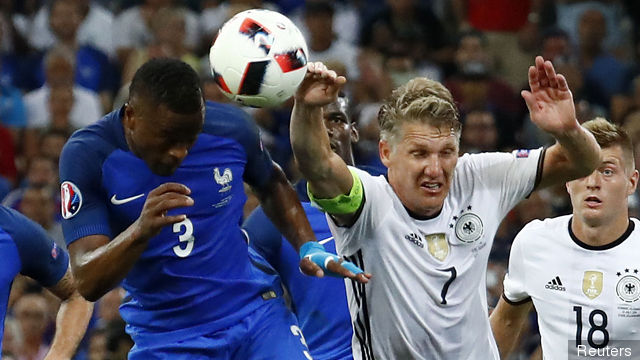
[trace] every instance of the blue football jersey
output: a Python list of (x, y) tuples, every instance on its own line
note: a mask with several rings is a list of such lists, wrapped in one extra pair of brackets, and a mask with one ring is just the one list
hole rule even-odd
[[(280, 233), (266, 216), (262, 208), (258, 207), (246, 220), (243, 227), (248, 233), (250, 245), (272, 265), (278, 272), (291, 297), (292, 307), (307, 342), (312, 357), (317, 360), (352, 359), (351, 343), (353, 334), (345, 287), (345, 280), (333, 277), (315, 278), (302, 274), (299, 269), (299, 255), (293, 247)], [(304, 201), (303, 206), (307, 217), (318, 240), (328, 252), (336, 254), (335, 244), (324, 214)]]
[(130, 151), (125, 140), (122, 122), (123, 110), (112, 112), (96, 123), (74, 133), (63, 149), (60, 164), (63, 228), (67, 245), (85, 236), (99, 234), (113, 238), (132, 224), (138, 217), (149, 192), (164, 182), (182, 183), (190, 188), (194, 206), (171, 210), (168, 214), (186, 214), (186, 220), (164, 228), (150, 240), (147, 247), (121, 284), (127, 293), (120, 310), (128, 331), (137, 343), (146, 341), (142, 337), (153, 334), (153, 341), (176, 340), (183, 336), (194, 336), (221, 330), (237, 322), (258, 308), (263, 301), (261, 295), (273, 289), (275, 272), (257, 255), (248, 251), (248, 245), (240, 227), (245, 196), (243, 181), (257, 187), (263, 187), (273, 171), (271, 158), (260, 142), (257, 127), (242, 110), (231, 105), (207, 102), (203, 130), (178, 169), (171, 175), (166, 177), (153, 174), (144, 162)]
[[(48, 236), (42, 227), (16, 211), (0, 205), (0, 259), (2, 259), (2, 266), (0, 266), (0, 324), (4, 324), (11, 286), (15, 276), (19, 273), (32, 278), (37, 281), (43, 286), (47, 287), (57, 284), (66, 272), (69, 264), (68, 256), (64, 250), (58, 247)], [(2, 339), (4, 327), (0, 325), (0, 351), (2, 348)]]

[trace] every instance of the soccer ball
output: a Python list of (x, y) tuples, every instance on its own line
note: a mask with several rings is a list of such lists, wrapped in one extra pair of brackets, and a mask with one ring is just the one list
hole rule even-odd
[(252, 9), (237, 14), (224, 24), (210, 49), (209, 57), (211, 70), (215, 81), (226, 96), (241, 104), (256, 107), (275, 107), (292, 96), (305, 76), (308, 50), (303, 36), (299, 30), (286, 16), (270, 10)]

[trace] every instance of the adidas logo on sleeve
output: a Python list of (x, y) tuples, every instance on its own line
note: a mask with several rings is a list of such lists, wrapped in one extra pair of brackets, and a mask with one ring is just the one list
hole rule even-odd
[(563, 285), (559, 277), (560, 276), (557, 276), (554, 278), (545, 285), (546, 290), (547, 289), (561, 291), (566, 291), (566, 289)]

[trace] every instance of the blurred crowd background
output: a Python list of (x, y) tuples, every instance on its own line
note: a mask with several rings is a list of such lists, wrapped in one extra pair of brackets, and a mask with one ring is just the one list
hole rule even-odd
[[(463, 124), (461, 152), (506, 151), (550, 145), (554, 141), (531, 124), (520, 90), (527, 87), (527, 70), (538, 54), (553, 62), (558, 71), (567, 77), (575, 102), (580, 122), (601, 116), (626, 127), (636, 144), (636, 166), (640, 168), (640, 2), (635, 0), (578, 1), (562, 0), (270, 0), (0, 0), (0, 198), (4, 205), (15, 208), (43, 226), (60, 246), (64, 246), (60, 220), (57, 168), (61, 148), (72, 132), (121, 107), (127, 99), (127, 86), (137, 68), (148, 59), (159, 57), (181, 58), (200, 74), (206, 99), (227, 102), (211, 78), (207, 53), (218, 29), (231, 16), (249, 8), (265, 8), (285, 13), (302, 29), (307, 41), (310, 61), (322, 61), (349, 80), (344, 92), (350, 99), (350, 115), (360, 131), (360, 141), (355, 145), (356, 163), (384, 170), (378, 156), (378, 126), (376, 118), (380, 103), (397, 86), (416, 76), (425, 76), (441, 81), (450, 89), (461, 111)], [(51, 340), (58, 301), (27, 278), (19, 277), (14, 281), (5, 328), (2, 359), (42, 360)], [(564, 186), (537, 192), (508, 214), (496, 237), (487, 275), (488, 302), (492, 307), (500, 297), (511, 241), (523, 225), (532, 220), (570, 213), (570, 206)], [(98, 301), (93, 321), (76, 359), (124, 359), (132, 344), (117, 310), (124, 293), (119, 287)], [(274, 109), (244, 109), (252, 114), (262, 131), (262, 140), (293, 182), (299, 177), (292, 160), (288, 127), (292, 101)], [(520, 352), (513, 359), (540, 359), (535, 314), (530, 319), (530, 331), (523, 335)], [(637, 193), (629, 199), (633, 217), (638, 215), (640, 201)], [(258, 202), (250, 196), (245, 216)]]

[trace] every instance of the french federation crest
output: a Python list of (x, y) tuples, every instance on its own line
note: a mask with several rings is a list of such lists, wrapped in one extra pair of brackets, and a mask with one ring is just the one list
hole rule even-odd
[(478, 240), (483, 234), (483, 225), (482, 221), (478, 215), (469, 212), (463, 214), (456, 220), (455, 227), (455, 231), (456, 237), (465, 243), (472, 243)]
[(76, 185), (68, 181), (66, 181), (61, 184), (61, 214), (64, 219), (69, 219), (76, 215), (79, 211), (82, 205), (82, 197), (81, 193), (79, 189)]
[(584, 274), (582, 288), (583, 292), (589, 299), (593, 300), (601, 294), (603, 287), (603, 273), (598, 271), (585, 271)]
[(446, 237), (445, 233), (430, 234), (426, 234), (422, 233), (426, 241), (427, 245), (428, 252), (435, 258), (440, 261), (444, 261), (447, 257), (450, 251), (449, 248), (449, 244)]
[(619, 298), (623, 301), (629, 303), (637, 301), (640, 297), (640, 280), (637, 276), (629, 274), (630, 275), (625, 275), (620, 278), (616, 286), (616, 292)]
[(218, 191), (221, 192), (225, 192), (231, 189), (231, 185), (229, 185), (232, 181), (233, 180), (233, 176), (232, 172), (230, 168), (225, 168), (222, 174), (220, 174), (220, 170), (216, 167), (214, 170), (214, 178), (216, 182), (217, 183), (223, 187)]

